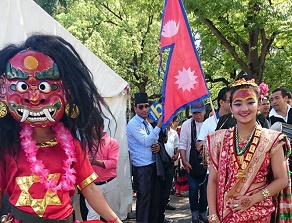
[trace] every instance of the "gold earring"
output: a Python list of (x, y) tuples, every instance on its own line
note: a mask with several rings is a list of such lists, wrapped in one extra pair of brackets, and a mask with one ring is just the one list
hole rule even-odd
[(1, 101), (0, 102), (0, 118), (3, 118), (7, 115), (8, 111), (6, 104)]
[(231, 118), (234, 118), (233, 112), (231, 115)]
[(258, 115), (262, 114), (261, 113), (258, 109), (257, 114)]
[(73, 118), (73, 119), (78, 117), (80, 113), (80, 111), (77, 105), (75, 104), (71, 105), (73, 106), (72, 109), (71, 114), (69, 114), (70, 109), (70, 105), (68, 103), (65, 108), (65, 112), (67, 116)]

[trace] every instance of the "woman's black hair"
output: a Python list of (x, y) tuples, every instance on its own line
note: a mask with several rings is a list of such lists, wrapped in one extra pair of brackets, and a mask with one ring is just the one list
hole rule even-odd
[[(102, 106), (112, 115), (108, 106), (100, 94), (93, 81), (93, 75), (87, 67), (71, 44), (63, 39), (62, 37), (50, 35), (35, 34), (30, 37), (21, 45), (9, 45), (0, 51), (0, 74), (3, 75), (5, 68), (7, 62), (19, 52), (28, 49), (45, 54), (52, 58), (57, 65), (60, 73), (60, 77), (63, 83), (67, 100), (70, 107), (69, 116), (64, 115), (61, 120), (70, 131), (75, 138), (79, 138), (83, 149), (87, 148), (90, 152), (94, 147), (98, 146), (96, 141), (93, 136), (96, 128), (98, 139), (102, 138), (100, 131), (102, 124), (102, 119), (104, 118), (109, 119), (102, 110)], [(20, 123), (13, 119), (9, 113), (8, 115), (0, 119), (0, 155), (7, 153), (14, 154), (20, 150), (19, 139)], [(75, 119), (70, 117), (70, 113), (72, 112), (73, 104), (77, 105), (80, 111), (79, 116)]]

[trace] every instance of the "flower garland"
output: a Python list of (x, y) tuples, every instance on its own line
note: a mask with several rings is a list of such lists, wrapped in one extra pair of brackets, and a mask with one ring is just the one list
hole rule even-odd
[(38, 160), (36, 156), (38, 151), (37, 142), (32, 138), (33, 132), (33, 128), (29, 125), (23, 123), (20, 134), (21, 144), (22, 148), (26, 154), (27, 160), (30, 164), (30, 169), (34, 175), (39, 176), (40, 182), (44, 185), (47, 190), (51, 190), (52, 192), (56, 192), (60, 190), (68, 191), (72, 189), (72, 185), (75, 185), (76, 178), (74, 174), (75, 172), (74, 168), (71, 169), (72, 163), (76, 161), (76, 156), (73, 143), (73, 138), (69, 130), (65, 127), (63, 123), (59, 122), (51, 128), (55, 131), (55, 136), (58, 142), (60, 143), (61, 147), (65, 152), (67, 159), (63, 163), (63, 169), (65, 172), (62, 177), (58, 185), (56, 179), (54, 178), (49, 179), (49, 170), (46, 168), (41, 160)]

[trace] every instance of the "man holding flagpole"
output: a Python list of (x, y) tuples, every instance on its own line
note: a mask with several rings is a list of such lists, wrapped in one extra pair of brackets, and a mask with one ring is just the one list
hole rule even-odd
[(136, 210), (136, 223), (159, 223), (160, 205), (160, 183), (157, 179), (156, 164), (155, 165), (156, 158), (155, 154), (159, 152), (160, 148), (158, 141), (162, 123), (161, 117), (154, 129), (147, 120), (149, 108), (149, 103), (147, 94), (143, 92), (135, 93), (135, 103), (134, 110), (136, 114), (129, 122), (127, 126), (127, 136), (130, 155), (133, 166), (133, 180), (137, 191)]

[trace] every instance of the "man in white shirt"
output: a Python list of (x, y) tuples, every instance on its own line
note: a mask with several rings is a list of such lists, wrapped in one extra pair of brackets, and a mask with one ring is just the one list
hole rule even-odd
[(284, 122), (290, 124), (292, 124), (292, 111), (291, 106), (287, 104), (288, 96), (287, 91), (283, 88), (277, 88), (272, 92), (271, 101), (271, 106), (273, 107), (269, 115), (271, 123), (272, 126), (275, 122)]

